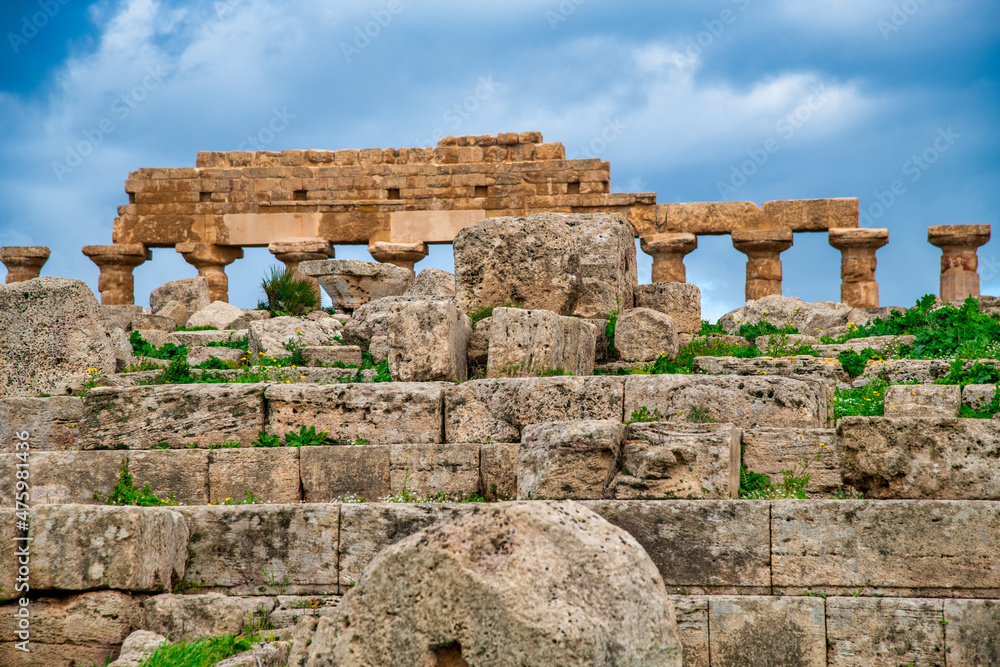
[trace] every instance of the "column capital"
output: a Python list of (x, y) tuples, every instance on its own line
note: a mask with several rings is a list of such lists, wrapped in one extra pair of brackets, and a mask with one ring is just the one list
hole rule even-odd
[(985, 224), (983, 225), (941, 225), (928, 227), (928, 242), (933, 245), (942, 248), (956, 247), (965, 248), (975, 248), (985, 244), (990, 240), (991, 232), (991, 225)]
[(732, 241), (736, 249), (746, 254), (755, 253), (761, 253), (782, 252), (793, 245), (793, 232), (789, 229), (775, 229), (773, 230), (739, 230), (731, 232)]
[(413, 271), (415, 263), (423, 259), (428, 253), (427, 243), (398, 243), (382, 241), (370, 241), (368, 245), (368, 251), (376, 261), (395, 265)]
[(673, 282), (686, 282), (686, 268), (683, 262), (685, 256), (697, 248), (697, 235), (690, 233), (661, 233), (639, 238), (641, 250), (653, 257), (652, 276), (652, 283)]
[(99, 266), (105, 265), (126, 266), (135, 267), (152, 258), (151, 250), (141, 244), (114, 244), (112, 245), (90, 245), (82, 247), (82, 252)]
[(101, 293), (101, 305), (134, 305), (134, 282), (133, 269), (152, 257), (151, 251), (142, 244), (85, 245), (81, 251), (92, 260), (100, 269), (98, 288)]
[(829, 228), (828, 233), (828, 241), (831, 246), (840, 250), (845, 250), (851, 248), (864, 248), (877, 249), (887, 244), (889, 239), (888, 229), (837, 228)]
[(0, 260), (6, 267), (8, 271), (6, 279), (7, 284), (29, 280), (39, 276), (41, 268), (50, 256), (50, 248), (42, 246), (8, 246), (0, 248)]

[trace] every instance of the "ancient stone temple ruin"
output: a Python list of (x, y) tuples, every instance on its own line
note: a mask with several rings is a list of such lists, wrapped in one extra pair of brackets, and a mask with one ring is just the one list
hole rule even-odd
[[(654, 193), (612, 194), (607, 162), (565, 159), (563, 147), (524, 133), (443, 139), (437, 148), (199, 154), (196, 168), (142, 169), (130, 175), (110, 245), (83, 248), (100, 268), (99, 301), (82, 281), (43, 276), (47, 247), (0, 248), (9, 276), (0, 289), (0, 666), (139, 665), (166, 643), (209, 641), (228, 648), (219, 667), (586, 665), (774, 666), (1000, 665), (1000, 299), (979, 295), (976, 249), (989, 240), (989, 225), (931, 226), (927, 240), (942, 249), (940, 300), (921, 299), (912, 328), (887, 332), (905, 309), (879, 307), (875, 256), (888, 231), (859, 228), (857, 199), (658, 204)], [(289, 270), (326, 290), (335, 307), (290, 315), (229, 305), (225, 270), (247, 247), (267, 247)], [(746, 304), (704, 327), (699, 288), (686, 282), (684, 260), (704, 234), (727, 234), (747, 259)], [(781, 259), (797, 232), (822, 232), (842, 254), (840, 302), (807, 303), (782, 293)], [(131, 273), (157, 249), (173, 247), (198, 269), (198, 277), (167, 281), (137, 305)], [(456, 272), (414, 268), (432, 242), (452, 244)], [(376, 261), (337, 260), (332, 247), (365, 243)], [(653, 259), (652, 284), (638, 284), (635, 240)]]

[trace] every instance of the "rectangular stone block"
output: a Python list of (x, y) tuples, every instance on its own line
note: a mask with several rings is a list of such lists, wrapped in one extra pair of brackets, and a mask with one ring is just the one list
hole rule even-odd
[[(209, 450), (137, 450), (128, 452), (129, 468), (135, 484), (140, 489), (149, 483), (150, 491), (162, 499), (172, 495), (177, 502), (184, 504), (203, 504), (209, 502)], [(90, 452), (96, 454), (102, 452)]]
[(224, 448), (210, 451), (208, 468), (211, 503), (222, 503), (228, 500), (239, 501), (246, 499), (248, 493), (264, 503), (296, 503), (302, 501), (299, 472), (299, 448), (293, 447), (251, 448)]
[[(95, 591), (67, 597), (30, 596), (30, 647), (34, 653), (35, 644), (62, 645), (71, 653), (73, 648), (98, 647), (110, 650), (120, 644), (128, 635), (142, 625), (142, 606), (138, 597), (118, 591)], [(18, 607), (16, 601), (0, 606), (0, 643), (17, 642), (18, 620), (12, 616)], [(6, 665), (27, 664), (17, 661), (0, 663)]]
[[(696, 203), (674, 203), (658, 204), (657, 209), (665, 209), (666, 231), (709, 235), (726, 234), (740, 230), (753, 230), (761, 228), (760, 211), (754, 202), (698, 202)], [(657, 217), (662, 218), (663, 214), (658, 210)]]
[(411, 298), (394, 302), (389, 306), (386, 321), (389, 371), (393, 378), (406, 382), (445, 381), (463, 382), (467, 379), (467, 351), (469, 338), (472, 332), (470, 319), (458, 310), (453, 299), (443, 298)]
[(764, 202), (761, 207), (761, 220), (763, 229), (790, 229), (795, 232), (807, 232), (826, 231), (832, 228), (857, 228), (859, 224), (859, 200), (855, 198), (833, 198), (829, 199), (786, 200)]
[(371, 502), (391, 495), (389, 445), (366, 445), (358, 446), (304, 447), (300, 454), (300, 473), (304, 502), (331, 502), (346, 496), (357, 496)]
[(827, 648), (824, 599), (809, 597), (730, 596), (714, 596), (709, 598), (710, 651), (713, 665), (791, 665), (807, 667), (826, 667)]
[(803, 589), (832, 593), (860, 590), (863, 594), (879, 593), (898, 596), (911, 595), (949, 597), (996, 596), (1000, 589), (1000, 504), (982, 501), (813, 500), (787, 500), (771, 502), (771, 533), (773, 582), (776, 593), (800, 594)]
[(607, 420), (551, 421), (524, 427), (518, 454), (518, 498), (553, 500), (576, 499), (598, 499), (611, 497), (609, 486), (622, 458), (622, 448), (626, 434), (626, 426), (620, 422)]
[(581, 502), (610, 522), (630, 533), (645, 549), (659, 569), (668, 590), (680, 588), (686, 592), (712, 594), (770, 594), (771, 579), (770, 562), (769, 505), (768, 501), (724, 501), (706, 500), (626, 501), (602, 500)]
[(928, 417), (951, 418), (957, 417), (961, 401), (959, 385), (941, 385), (927, 384), (925, 385), (893, 385), (888, 387), (885, 396), (885, 417)]
[(17, 528), (15, 509), (0, 508), (0, 601), (20, 597), (25, 591), (16, 591), (17, 566), (15, 567), (17, 559), (15, 552), (23, 546), (23, 542), (15, 540), (16, 537), (23, 536), (23, 532)]
[(389, 446), (390, 458), (391, 490), (393, 494), (398, 494), (404, 486), (420, 497), (444, 493), (451, 500), (460, 500), (480, 492), (480, 453), (478, 444), (398, 444)]
[(993, 384), (981, 384), (973, 385), (971, 384), (962, 386), (961, 393), (962, 406), (978, 411), (983, 410), (990, 404), (997, 391), (997, 385)]
[[(77, 503), (92, 504), (96, 502), (93, 497), (96, 490), (108, 494), (117, 481), (124, 452), (99, 452), (77, 451), (73, 452), (41, 452), (30, 454), (27, 462), (28, 482), (30, 489), (32, 505)], [(17, 465), (23, 463), (12, 454), (0, 455), (0, 506), (14, 508), (17, 491), (15, 486)]]
[(362, 349), (358, 346), (308, 346), (302, 349), (308, 366), (332, 366), (338, 363), (360, 367), (362, 363)]
[(622, 406), (624, 394), (624, 378), (591, 376), (587, 377), (553, 377), (475, 380), (447, 388), (445, 396), (445, 436), (447, 442), (520, 442), (522, 428), (529, 424), (553, 421), (608, 419), (622, 422)]
[(948, 667), (978, 667), (982, 665), (1000, 665), (1000, 600), (945, 600), (943, 610), (945, 623), (945, 650)]
[(173, 509), (162, 508), (71, 505), (51, 505), (32, 508), (31, 513), (31, 585), (34, 590), (57, 590), (80, 591), (106, 588), (137, 592), (162, 592), (171, 590), (173, 583), (184, 578), (189, 534), (182, 515)]
[(674, 606), (678, 637), (682, 646), (682, 663), (684, 667), (710, 667), (708, 614), (709, 596), (689, 595), (671, 595), (670, 598)]
[(190, 532), (192, 552), (184, 580), (184, 585), (204, 588), (204, 592), (223, 592), (229, 595), (259, 595), (329, 593), (337, 591), (337, 549), (340, 519), (339, 504), (295, 504), (291, 505), (257, 505), (180, 507), (175, 510), (185, 515)]
[(734, 424), (740, 428), (771, 427), (812, 428), (823, 426), (825, 421), (825, 395), (819, 396), (814, 384), (801, 380), (782, 377), (753, 376), (656, 375), (652, 376), (629, 376), (625, 383), (624, 415), (629, 415), (645, 406), (650, 413), (657, 409), (664, 420), (681, 421), (692, 418), (692, 412), (697, 419)]
[(950, 371), (949, 362), (942, 360), (887, 359), (887, 360), (872, 360), (867, 362), (861, 378), (882, 378), (891, 384), (906, 384), (914, 382), (922, 384), (929, 384), (948, 375)]
[(761, 375), (787, 377), (809, 381), (821, 380), (833, 383), (850, 383), (850, 378), (837, 359), (818, 357), (807, 355), (750, 358), (702, 356), (694, 358), (693, 369), (697, 374), (755, 376)]
[(691, 283), (673, 283), (658, 283), (639, 285), (636, 300), (636, 307), (649, 308), (671, 316), (674, 320), (678, 333), (696, 334), (701, 328), (701, 293), (699, 288)]
[(328, 439), (346, 444), (356, 437), (368, 440), (372, 444), (413, 443), (442, 443), (442, 417), (445, 389), (450, 385), (438, 383), (394, 383), (355, 383), (320, 386), (298, 385), (281, 385), (269, 387), (265, 393), (269, 414), (267, 432), (274, 434), (283, 434), (304, 425), (328, 431)]
[[(943, 624), (943, 600), (928, 600), (851, 597), (831, 597), (826, 600), (826, 616), (827, 638), (830, 647), (828, 662), (829, 667), (897, 667), (901, 665), (946, 665), (945, 634), (952, 631)], [(946, 664), (953, 664), (949, 655)]]
[(519, 443), (490, 443), (480, 445), (480, 486), (482, 494), (489, 500), (508, 500), (513, 499), (517, 496), (518, 460)]
[(177, 641), (215, 637), (226, 634), (241, 635), (254, 617), (269, 614), (276, 606), (276, 597), (262, 596), (228, 596), (221, 593), (201, 594), (163, 594), (147, 598), (142, 604), (144, 615), (142, 628), (169, 637), (173, 641)]
[(676, 424), (664, 422), (630, 424), (620, 469), (611, 484), (612, 497), (619, 499), (656, 499), (673, 498), (696, 499), (738, 498), (740, 461), (740, 430), (731, 424)]
[(518, 308), (495, 308), (490, 319), (487, 377), (531, 377), (548, 370), (562, 369), (576, 375), (590, 375), (593, 371), (596, 348), (596, 333), (594, 325), (576, 318), (562, 316), (546, 310), (529, 310)]
[(29, 451), (64, 451), (76, 449), (78, 439), (78, 426), (83, 414), (83, 403), (81, 398), (73, 396), (55, 396), (46, 398), (0, 398), (0, 453), (14, 453), (15, 433), (28, 433)]
[(901, 417), (844, 417), (838, 427), (838, 436), (842, 446), (842, 471), (845, 483), (854, 485), (868, 497), (877, 498), (949, 499), (954, 500), (1000, 500), (1000, 431), (992, 420)]
[(194, 443), (204, 448), (211, 444), (235, 440), (248, 445), (264, 427), (264, 387), (251, 384), (196, 384), (171, 386), (164, 385), (97, 388), (90, 390), (84, 400), (84, 415), (80, 427), (80, 438), (84, 449), (151, 449), (166, 443), (172, 448), (183, 448)]
[(875, 336), (853, 339), (837, 344), (814, 345), (814, 347), (821, 356), (835, 358), (843, 351), (849, 350), (859, 353), (868, 348), (878, 351), (884, 357), (895, 356), (902, 345), (911, 345), (916, 340), (914, 335), (887, 336)]
[(834, 429), (755, 428), (743, 432), (743, 462), (750, 471), (768, 475), (775, 484), (782, 482), (782, 470), (796, 469), (796, 476), (801, 476), (800, 471), (804, 465), (810, 478), (805, 487), (807, 493), (831, 493), (843, 486), (840, 469), (839, 440)]

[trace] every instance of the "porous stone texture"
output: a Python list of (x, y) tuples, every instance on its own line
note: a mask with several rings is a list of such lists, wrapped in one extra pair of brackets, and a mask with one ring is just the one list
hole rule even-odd
[(682, 664), (686, 667), (710, 667), (708, 613), (709, 598), (705, 596), (679, 595), (670, 595), (671, 600), (674, 606), (678, 632), (678, 637), (682, 645)]
[(952, 667), (977, 667), (981, 665), (1000, 664), (1000, 600), (945, 600), (943, 608), (945, 626), (945, 649), (948, 665)]
[(331, 318), (316, 320), (289, 316), (272, 318), (266, 320), (250, 323), (248, 331), (248, 351), (256, 358), (262, 354), (274, 357), (289, 356), (290, 352), (284, 345), (291, 343), (304, 346), (333, 346), (340, 345), (339, 337), (342, 326), (338, 321)]
[(455, 296), (456, 289), (455, 276), (448, 272), (435, 268), (427, 268), (420, 271), (416, 276), (413, 282), (404, 292), (404, 296), (418, 296), (422, 297), (433, 296)]
[(774, 593), (799, 595), (804, 588), (817, 592), (838, 593), (860, 590), (862, 595), (881, 593), (904, 596), (916, 591), (922, 596), (959, 597), (996, 597), (1000, 587), (1000, 510), (995, 503), (976, 501), (943, 501), (918, 503), (902, 500), (783, 500), (771, 502), (771, 562)]
[(454, 300), (449, 298), (414, 298), (392, 302), (386, 315), (388, 368), (392, 379), (403, 382), (448, 381), (464, 382), (467, 378), (467, 349), (472, 330), (471, 320), (456, 308)]
[(236, 441), (247, 444), (255, 440), (259, 431), (264, 428), (264, 387), (251, 384), (193, 384), (171, 386), (103, 387), (92, 389), (84, 399), (84, 415), (80, 425), (81, 445), (86, 449), (151, 449), (165, 443), (173, 448), (183, 448), (192, 443), (205, 447), (213, 443)]
[(797, 298), (772, 294), (756, 300), (749, 300), (745, 306), (729, 312), (720, 318), (719, 323), (727, 332), (737, 333), (741, 324), (754, 324), (763, 320), (780, 327), (789, 325), (793, 326), (802, 334), (819, 336), (839, 334), (850, 323), (857, 325), (865, 324), (876, 318), (886, 318), (893, 310), (906, 310), (901, 308), (887, 307), (872, 309), (853, 308), (845, 304), (832, 302), (804, 302)]
[(737, 497), (739, 488), (740, 432), (733, 424), (679, 424), (656, 422), (652, 423), (633, 423), (628, 426), (628, 441), (624, 443), (620, 468), (610, 486), (610, 497), (621, 499), (663, 499), (667, 498), (714, 499)]
[(673, 318), (678, 333), (696, 334), (701, 328), (701, 293), (699, 288), (691, 283), (675, 282), (638, 285), (636, 306), (651, 309), (668, 315)]
[(482, 495), (491, 501), (516, 498), (517, 494), (518, 461), (519, 443), (485, 443), (480, 446), (480, 485)]
[(805, 487), (807, 493), (829, 494), (843, 486), (840, 468), (840, 441), (834, 429), (753, 428), (745, 430), (742, 435), (743, 452), (742, 461), (751, 472), (768, 475), (774, 484), (780, 484), (783, 477), (781, 470), (796, 470), (796, 476), (801, 476), (803, 465), (810, 478)]
[[(346, 444), (357, 436), (374, 444), (415, 443), (442, 443), (442, 410), (446, 385), (425, 383), (395, 383), (355, 383), (331, 385), (286, 385), (270, 386), (265, 392), (269, 414), (267, 431), (280, 436), (302, 425), (309, 425), (328, 432), (328, 440)], [(479, 442), (467, 438), (464, 442)]]
[(331, 346), (306, 346), (302, 351), (307, 366), (332, 366), (338, 363), (353, 366), (360, 367), (363, 361), (361, 347), (352, 345), (347, 346), (337, 345)]
[(350, 345), (356, 345), (369, 352), (373, 361), (377, 364), (387, 360), (388, 356), (389, 317), (396, 307), (397, 303), (408, 302), (410, 297), (397, 297), (382, 298), (363, 305), (353, 312), (353, 316), (344, 326), (341, 334), (343, 343)]
[[(961, 387), (961, 395), (962, 405), (974, 410), (984, 410), (991, 402), (997, 391), (997, 385), (993, 384), (981, 384), (975, 385), (969, 384)], [(0, 414), (2, 414), (2, 401), (0, 401)], [(2, 425), (0, 425), (0, 437), (2, 437)]]
[(602, 420), (548, 422), (530, 425), (524, 428), (518, 454), (518, 497), (522, 499), (560, 500), (565, 499), (596, 499), (608, 497), (608, 486), (620, 463), (627, 428), (620, 421)]
[(340, 511), (337, 504), (258, 505), (231, 506), (182, 506), (174, 509), (184, 515), (190, 532), (191, 553), (184, 581), (185, 586), (201, 587), (204, 592), (222, 592), (232, 595), (256, 595), (333, 593), (337, 591), (337, 546), (339, 537)]
[(228, 596), (218, 592), (202, 594), (164, 594), (147, 598), (142, 604), (144, 615), (143, 627), (153, 632), (168, 636), (174, 641), (189, 640), (228, 634), (237, 635), (242, 634), (252, 615), (261, 610), (269, 613), (276, 607), (275, 597), (260, 596), (246, 597)]
[(724, 376), (657, 375), (628, 377), (625, 382), (624, 414), (629, 415), (645, 406), (650, 413), (657, 409), (663, 420), (680, 421), (694, 418), (734, 424), (741, 428), (768, 426), (802, 428), (813, 428), (825, 425), (826, 401), (813, 384), (800, 380), (782, 377), (764, 376)]
[(792, 665), (804, 667), (827, 667), (827, 653), (825, 607), (823, 599), (805, 597), (731, 596), (709, 597), (710, 653), (713, 665)]
[(630, 534), (641, 544), (658, 567), (668, 589), (680, 588), (689, 593), (723, 594), (771, 594), (770, 505), (767, 501), (668, 500), (662, 501), (597, 500), (582, 503)]
[(129, 635), (123, 643), (119, 657), (108, 665), (108, 667), (139, 667), (155, 652), (158, 647), (167, 642), (167, 637), (145, 630), (137, 630)]
[(889, 417), (923, 417), (952, 418), (957, 417), (961, 403), (960, 385), (928, 385), (892, 385), (887, 388), (884, 399), (884, 416)]
[(386, 297), (402, 295), (414, 277), (413, 271), (392, 264), (354, 260), (314, 260), (301, 263), (298, 268), (303, 274), (318, 279), (320, 284), (331, 298), (335, 307), (342, 310), (353, 311), (367, 303)]
[(88, 287), (82, 281), (48, 277), (0, 286), (0, 397), (30, 397), (41, 393), (61, 395), (72, 393), (88, 376), (88, 368), (94, 368), (100, 374), (114, 374), (116, 367), (115, 351), (105, 330), (97, 301)]
[(214, 358), (224, 361), (228, 361), (239, 363), (247, 357), (247, 352), (239, 349), (217, 346), (208, 347), (206, 346), (196, 346), (189, 349), (187, 360), (191, 366), (196, 366)]
[(911, 335), (905, 335), (895, 336), (890, 335), (886, 336), (875, 336), (851, 339), (840, 344), (822, 344), (813, 346), (821, 356), (832, 357), (837, 357), (842, 351), (849, 350), (859, 353), (868, 348), (875, 350), (885, 357), (895, 356), (902, 345), (912, 345), (916, 337)]
[(794, 378), (811, 382), (820, 379), (834, 383), (848, 383), (850, 378), (837, 359), (814, 357), (810, 355), (792, 355), (794, 356), (748, 358), (704, 356), (695, 358), (692, 367), (696, 374), (755, 376), (762, 375)]
[(627, 361), (652, 361), (661, 356), (675, 360), (679, 351), (676, 326), (672, 316), (651, 309), (639, 307), (625, 311), (618, 316), (615, 329), (615, 346), (622, 360)]
[(218, 300), (190, 314), (186, 327), (191, 328), (206, 326), (214, 326), (218, 329), (246, 329), (252, 317), (245, 311), (228, 303)]
[(139, 334), (139, 336), (151, 346), (155, 348), (159, 348), (169, 343), (173, 342), (173, 333), (158, 329), (134, 329), (133, 331)]
[(480, 372), (484, 373), (488, 362), (489, 340), (492, 317), (486, 317), (474, 324), (469, 340), (467, 352), (467, 365), (469, 376), (472, 377), (475, 373)]
[(13, 666), (70, 667), (81, 665), (104, 664), (113, 651), (136, 628), (142, 625), (142, 607), (137, 597), (118, 591), (97, 591), (63, 597), (52, 597), (32, 591), (28, 608), (29, 636), (28, 653), (15, 648), (15, 643), (23, 640), (16, 633), (20, 630), (15, 613), (18, 605), (15, 601), (0, 607), (0, 664)]
[(510, 303), (518, 304), (525, 308), (548, 310), (561, 315), (577, 315), (583, 317), (602, 317), (617, 309), (634, 306), (637, 282), (635, 240), (635, 229), (621, 214), (574, 214), (540, 213), (526, 217), (495, 217), (482, 220), (459, 231), (453, 241), (455, 260), (457, 305), (463, 312)]
[(215, 663), (212, 667), (286, 667), (292, 645), (287, 641), (273, 641), (271, 642), (255, 642), (250, 650), (235, 655)]
[(191, 313), (188, 308), (178, 301), (172, 300), (163, 305), (157, 313), (160, 316), (169, 318), (173, 320), (176, 328), (182, 327), (186, 326)]
[(131, 331), (131, 323), (134, 317), (145, 312), (151, 312), (149, 309), (139, 305), (102, 305), (99, 306), (100, 317), (107, 332), (115, 328), (119, 328), (127, 332)]
[(127, 453), (129, 469), (135, 485), (140, 488), (148, 484), (152, 493), (162, 498), (172, 496), (178, 503), (200, 504), (209, 502), (209, 452), (205, 450), (185, 449), (187, 450), (135, 450), (127, 452), (112, 452), (90, 451), (80, 453), (91, 456), (107, 454), (121, 456)]
[[(432, 527), (403, 540), (379, 554), (353, 589), (343, 598), (334, 617), (321, 618), (308, 649), (310, 664), (337, 664), (344, 661), (384, 665), (455, 664), (480, 665), (666, 665), (681, 667), (681, 654), (673, 608), (656, 568), (633, 538), (577, 504), (525, 503), (490, 507)], [(445, 603), (451, 613), (439, 613)]]
[(235, 342), (248, 337), (248, 329), (241, 330), (211, 330), (189, 331), (176, 331), (167, 336), (166, 341), (179, 346), (183, 345), (189, 348), (201, 346), (206, 346), (211, 343)]
[(596, 331), (594, 325), (579, 318), (561, 316), (549, 311), (514, 308), (495, 308), (490, 318), (487, 372), (488, 377), (524, 377), (558, 369), (578, 375), (588, 375), (593, 373)]
[(950, 362), (943, 360), (928, 360), (888, 359), (886, 360), (871, 360), (867, 362), (862, 376), (855, 381), (855, 385), (859, 382), (866, 384), (868, 379), (875, 378), (883, 379), (891, 384), (909, 384), (915, 382), (922, 384), (932, 384), (935, 380), (943, 378), (950, 373)]
[(605, 420), (622, 421), (622, 406), (624, 395), (624, 378), (591, 376), (587, 377), (559, 377), (474, 380), (448, 388), (445, 393), (445, 442), (520, 442), (522, 430), (526, 425), (551, 421), (584, 420)]
[(77, 448), (78, 426), (83, 413), (83, 406), (81, 397), (58, 396), (43, 398), (0, 398), (0, 453), (11, 453), (18, 451), (15, 447), (17, 433), (27, 434), (30, 451), (58, 451), (71, 450)]
[(783, 348), (788, 347), (792, 348), (805, 345), (814, 346), (820, 343), (820, 339), (814, 336), (802, 334), (772, 334), (768, 335), (758, 336), (754, 341), (754, 345), (759, 349), (761, 353), (766, 355), (776, 348)]
[(388, 446), (390, 459), (391, 489), (393, 494), (399, 494), (405, 484), (407, 489), (421, 497), (443, 493), (450, 499), (460, 500), (480, 491), (480, 453), (478, 444), (462, 443), (458, 444), (397, 444)]
[[(826, 602), (827, 608), (826, 615), (827, 637), (830, 648), (827, 664), (831, 667), (897, 667), (901, 665), (946, 665), (945, 634), (952, 631), (942, 623), (943, 600), (924, 600), (853, 597), (829, 597)], [(949, 655), (946, 664), (953, 664)]]
[(372, 501), (391, 495), (390, 476), (390, 455), (388, 446), (380, 445), (357, 446), (304, 447), (300, 454), (300, 474), (304, 502), (331, 502), (338, 498), (353, 495)]
[(36, 590), (58, 590), (81, 591), (107, 588), (135, 592), (162, 592), (171, 590), (173, 583), (184, 578), (189, 533), (183, 517), (174, 510), (162, 508), (69, 505), (38, 506), (31, 510), (31, 584)]
[(978, 499), (1000, 500), (1000, 432), (991, 420), (923, 417), (844, 417), (838, 427), (838, 438), (842, 444), (842, 470), (845, 482), (856, 487), (871, 498)]
[(138, 359), (134, 356), (132, 347), (128, 335), (121, 329), (116, 328), (109, 331), (109, 338), (114, 350), (116, 372), (120, 373), (129, 367), (137, 363)]
[(239, 502), (245, 499), (248, 493), (266, 503), (296, 503), (301, 501), (299, 466), (299, 448), (293, 447), (267, 448), (248, 447), (244, 448), (227, 448), (212, 450), (209, 454), (209, 474), (210, 502), (217, 504), (231, 500)]
[(190, 313), (195, 313), (211, 304), (208, 281), (204, 276), (190, 278), (166, 282), (151, 292), (149, 299), (150, 307), (155, 314), (160, 314), (165, 305), (172, 301), (179, 303)]
[(152, 314), (140, 314), (133, 317), (131, 325), (132, 330), (155, 330), (169, 332), (174, 331), (177, 325), (176, 321), (171, 317)]
[[(28, 460), (30, 475), (30, 504), (35, 505), (68, 503), (93, 504), (95, 489), (108, 494), (117, 481), (123, 456), (122, 452), (90, 452), (69, 451), (65, 452), (31, 452)], [(19, 463), (23, 465), (25, 461), (18, 458), (16, 454), (5, 454), (0, 457), (0, 504), (5, 507), (14, 507), (17, 493), (15, 472)]]

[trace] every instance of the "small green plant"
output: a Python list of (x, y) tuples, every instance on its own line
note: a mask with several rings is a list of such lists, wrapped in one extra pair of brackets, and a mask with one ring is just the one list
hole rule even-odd
[(254, 495), (250, 490), (246, 490), (243, 499), (239, 500), (234, 500), (230, 497), (225, 498), (218, 504), (223, 505), (231, 505), (229, 506), (241, 505), (258, 504), (262, 502), (262, 498)]
[(282, 574), (280, 580), (270, 565), (268, 568), (260, 567), (258, 568), (265, 578), (266, 587), (272, 589), (276, 595), (280, 595), (284, 594), (289, 582), (287, 572)]
[(140, 490), (134, 483), (133, 478), (129, 470), (128, 457), (123, 457), (117, 482), (109, 494), (105, 494), (98, 490), (94, 490), (93, 499), (100, 504), (124, 506), (142, 506), (146, 507), (170, 505), (178, 505), (172, 494), (165, 499), (160, 498), (153, 494), (148, 483), (144, 484)]
[(615, 345), (615, 337), (616, 325), (619, 313), (619, 309), (615, 309), (606, 317), (605, 333), (608, 343), (608, 359), (617, 359), (619, 355)]
[(208, 370), (228, 370), (236, 367), (230, 362), (224, 361), (214, 356), (194, 366), (194, 368)]
[(784, 334), (784, 335), (801, 333), (795, 327), (787, 325), (783, 327), (778, 327), (771, 323), (760, 319), (759, 322), (751, 324), (742, 324), (739, 328), (738, 335), (744, 338), (749, 342), (754, 342), (757, 337), (765, 335)]
[(139, 667), (208, 667), (231, 656), (251, 650), (257, 637), (225, 635), (222, 636), (165, 643), (141, 663)]
[(739, 498), (749, 498), (754, 497), (761, 492), (767, 490), (771, 485), (770, 477), (767, 475), (753, 472), (748, 469), (745, 464), (741, 464), (740, 477)]
[(970, 367), (966, 368), (966, 362), (959, 358), (950, 364), (950, 371), (946, 377), (936, 380), (935, 384), (961, 385), (972, 384), (995, 384), (1000, 382), (1000, 367), (983, 364), (976, 360)]
[(355, 435), (354, 438), (349, 441), (349, 445), (356, 446), (366, 445), (369, 444), (369, 440), (363, 438), (359, 435)]
[(140, 358), (138, 363), (130, 365), (121, 372), (124, 373), (128, 373), (157, 370), (161, 370), (162, 366), (146, 358)]
[[(778, 485), (772, 484), (767, 476), (762, 476), (767, 479), (767, 484), (758, 478), (754, 480), (754, 489), (748, 489), (744, 495), (741, 483), (741, 498), (770, 500), (777, 499), (806, 499), (810, 496), (804, 491), (810, 480), (810, 476), (807, 471), (810, 461), (810, 457), (804, 456), (801, 468), (798, 464), (789, 469), (781, 469), (782, 480)], [(741, 481), (743, 476), (741, 472)], [(747, 473), (752, 475), (756, 473)]]
[(228, 341), (213, 341), (205, 344), (206, 347), (224, 347), (232, 349), (236, 349), (246, 351), (248, 350), (248, 337), (245, 336), (239, 339)]
[(141, 357), (155, 358), (167, 360), (171, 360), (187, 356), (188, 352), (186, 346), (178, 346), (172, 343), (167, 343), (160, 348), (156, 348), (150, 345), (141, 335), (138, 331), (133, 331), (130, 335), (130, 341), (134, 355)]
[(470, 312), (469, 316), (472, 321), (473, 325), (486, 318), (491, 317), (494, 309), (494, 307), (490, 306), (488, 307), (483, 307), (477, 308)]
[(885, 380), (874, 378), (867, 384), (860, 387), (845, 389), (835, 389), (833, 401), (834, 411), (834, 419), (839, 419), (846, 416), (880, 416), (884, 414), (884, 399), (888, 384)]
[(80, 395), (84, 396), (92, 389), (98, 386), (98, 381), (101, 375), (98, 369), (94, 368), (87, 368), (87, 378), (84, 382), (84, 388)]
[(367, 498), (352, 493), (336, 497), (332, 502), (336, 503), (351, 504), (358, 504), (367, 502)]
[(994, 393), (989, 403), (981, 408), (976, 409), (964, 403), (961, 407), (959, 413), (959, 417), (964, 418), (990, 419), (1000, 412), (1000, 383), (997, 383)]
[(241, 443), (238, 441), (226, 441), (221, 443), (211, 443), (206, 447), (211, 450), (213, 449), (234, 448), (239, 448)]
[(276, 435), (270, 435), (263, 431), (259, 431), (257, 440), (251, 442), (251, 446), (260, 447), (280, 447), (280, 438)]
[(663, 420), (658, 408), (655, 408), (650, 412), (647, 406), (643, 405), (638, 410), (633, 410), (629, 418), (625, 423), (627, 424), (638, 423), (657, 422)]
[(320, 294), (315, 284), (311, 281), (304, 279), (296, 278), (294, 274), (282, 266), (273, 266), (269, 275), (262, 280), (261, 287), (266, 298), (258, 303), (258, 309), (265, 310), (271, 313), (272, 317), (283, 316), (298, 316), (306, 314), (320, 307)]
[(843, 350), (838, 354), (838, 358), (844, 371), (853, 379), (861, 375), (864, 371), (869, 360), (882, 358), (878, 351), (870, 348), (865, 348), (859, 353), (853, 350)]
[(703, 406), (690, 405), (687, 413), (685, 417), (685, 421), (691, 423), (717, 423), (717, 420), (713, 418), (709, 409)]
[(287, 446), (294, 447), (324, 445), (327, 441), (327, 430), (317, 433), (315, 426), (306, 427), (303, 424), (298, 432), (292, 431), (288, 432), (285, 436), (285, 442)]
[(195, 378), (192, 377), (190, 365), (186, 362), (186, 356), (181, 356), (173, 359), (170, 363), (160, 374), (156, 380), (156, 384), (187, 384), (195, 382)]

